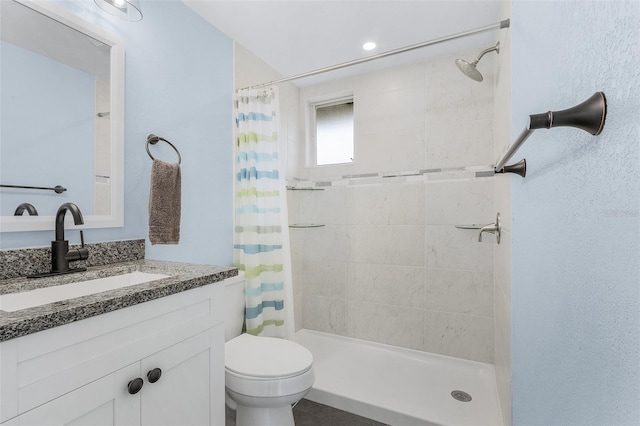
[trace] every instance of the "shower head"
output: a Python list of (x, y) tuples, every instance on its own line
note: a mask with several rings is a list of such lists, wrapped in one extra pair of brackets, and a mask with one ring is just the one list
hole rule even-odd
[(456, 59), (455, 62), (460, 71), (470, 78), (476, 81), (481, 82), (483, 81), (483, 77), (481, 73), (477, 70), (477, 65), (481, 58), (487, 53), (494, 51), (499, 54), (499, 48), (500, 44), (498, 41), (495, 46), (484, 50), (479, 54), (476, 60), (470, 63), (462, 59)]
[(483, 81), (483, 77), (481, 73), (477, 70), (476, 66), (478, 61), (474, 61), (472, 64), (462, 59), (456, 59), (455, 62), (458, 68), (466, 75), (470, 78), (476, 81), (481, 82)]

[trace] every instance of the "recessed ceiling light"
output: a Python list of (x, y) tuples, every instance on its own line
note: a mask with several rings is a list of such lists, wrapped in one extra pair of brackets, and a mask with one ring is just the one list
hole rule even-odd
[(362, 45), (363, 49), (368, 51), (372, 50), (376, 48), (376, 43), (372, 42), (367, 42)]

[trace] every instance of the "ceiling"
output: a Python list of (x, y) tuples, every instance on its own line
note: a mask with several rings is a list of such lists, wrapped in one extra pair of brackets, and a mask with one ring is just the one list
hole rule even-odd
[[(289, 76), (470, 30), (500, 22), (501, 2), (480, 0), (467, 1), (457, 0), (360, 0), (354, 1), (318, 0), (261, 1), (251, 0), (183, 0), (186, 4), (216, 27), (259, 57), (282, 75)], [(476, 49), (481, 50), (496, 43), (498, 32), (488, 32), (420, 49), (410, 52), (325, 74), (321, 77), (305, 78), (294, 83), (301, 86), (400, 64)], [(376, 41), (377, 49), (367, 53), (361, 48), (365, 41)]]

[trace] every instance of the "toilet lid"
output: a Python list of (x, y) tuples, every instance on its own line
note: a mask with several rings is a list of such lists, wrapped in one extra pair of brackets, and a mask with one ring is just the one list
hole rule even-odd
[(225, 343), (225, 366), (227, 370), (242, 375), (263, 378), (287, 377), (298, 375), (303, 373), (311, 368), (313, 357), (309, 350), (297, 343), (283, 339), (277, 338), (255, 336), (247, 334), (243, 334)]

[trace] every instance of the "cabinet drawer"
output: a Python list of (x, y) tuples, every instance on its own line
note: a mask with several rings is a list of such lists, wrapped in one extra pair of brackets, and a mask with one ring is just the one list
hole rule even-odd
[(219, 283), (212, 284), (40, 332), (0, 343), (0, 422), (25, 412), (150, 355), (222, 323), (224, 307), (224, 286)]

